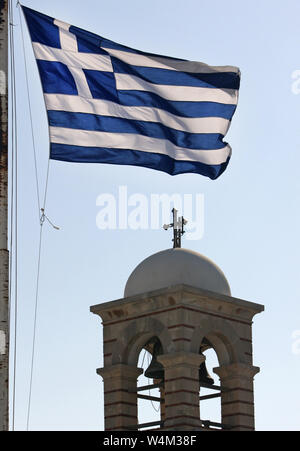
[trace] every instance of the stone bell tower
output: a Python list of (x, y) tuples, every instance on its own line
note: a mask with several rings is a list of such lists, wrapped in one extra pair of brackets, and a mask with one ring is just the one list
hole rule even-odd
[[(140, 430), (147, 426), (166, 431), (194, 431), (217, 430), (250, 431), (255, 429), (254, 412), (253, 379), (260, 369), (252, 363), (252, 320), (254, 315), (263, 311), (264, 306), (232, 297), (229, 285), (223, 273), (212, 261), (193, 251), (176, 247), (152, 255), (139, 264), (129, 277), (125, 289), (124, 298), (90, 307), (91, 311), (102, 318), (103, 326), (104, 367), (97, 370), (104, 382), (105, 431)], [(139, 397), (146, 399), (151, 397), (142, 394), (145, 387), (137, 387), (137, 378), (144, 371), (137, 367), (138, 357), (143, 347), (152, 353), (152, 363), (147, 371), (154, 380), (151, 386), (160, 387), (161, 417), (160, 421), (144, 425), (138, 424), (137, 402)], [(201, 421), (201, 399), (221, 397), (221, 423)], [(221, 381), (215, 385), (206, 371), (204, 351), (212, 347), (217, 354), (219, 366), (213, 370)], [(211, 388), (212, 395), (201, 396), (201, 387)]]

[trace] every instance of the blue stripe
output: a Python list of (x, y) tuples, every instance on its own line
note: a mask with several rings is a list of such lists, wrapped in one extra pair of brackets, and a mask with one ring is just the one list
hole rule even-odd
[(158, 58), (163, 58), (172, 61), (187, 61), (187, 60), (179, 58), (171, 57), (169, 56), (152, 53), (147, 52), (132, 48), (115, 42), (102, 37), (101, 40), (101, 46), (102, 48), (113, 49), (141, 55)]
[(151, 57), (162, 58), (172, 61), (188, 61), (183, 59), (152, 53), (146, 52), (123, 45), (110, 40), (103, 37), (101, 37), (101, 46), (102, 48), (113, 49), (137, 54)]
[(94, 131), (98, 131), (114, 133), (133, 133), (154, 138), (167, 139), (175, 145), (181, 147), (192, 149), (208, 150), (225, 148), (226, 144), (222, 140), (224, 135), (218, 134), (203, 134), (189, 133), (175, 130), (158, 123), (133, 120), (82, 113), (78, 113), (59, 111), (55, 111), (49, 110), (48, 115), (49, 125), (51, 126)]
[(144, 91), (126, 90), (118, 90), (118, 95), (120, 103), (125, 106), (138, 106), (158, 108), (178, 116), (195, 118), (196, 117), (221, 117), (230, 120), (235, 112), (236, 105), (230, 105), (213, 102), (200, 102), (178, 101), (172, 101), (166, 100), (154, 93)]
[(52, 143), (50, 150), (50, 159), (55, 160), (79, 163), (102, 163), (123, 165), (140, 166), (158, 170), (173, 175), (185, 173), (196, 173), (214, 179), (218, 178), (225, 170), (229, 162), (229, 157), (226, 162), (219, 165), (208, 165), (198, 162), (181, 161), (175, 160), (166, 155), (139, 151), (135, 151), (128, 149), (116, 149), (96, 147), (90, 147), (74, 146)]
[(181, 86), (203, 87), (208, 88), (231, 89), (239, 90), (240, 79), (239, 74), (232, 72), (198, 73), (189, 73), (165, 69), (130, 65), (122, 61), (115, 57), (111, 57), (112, 62), (115, 73), (120, 73), (134, 75), (148, 82), (157, 84)]
[(78, 49), (79, 52), (88, 53), (103, 54), (107, 55), (108, 53), (101, 48), (101, 42), (103, 38), (93, 33), (79, 28), (74, 26), (70, 26), (69, 31), (77, 37)]
[(59, 31), (58, 27), (53, 23), (54, 19), (50, 17), (24, 6), (22, 8), (28, 27), (32, 42), (38, 42), (42, 44), (56, 48), (61, 48), (60, 42)]

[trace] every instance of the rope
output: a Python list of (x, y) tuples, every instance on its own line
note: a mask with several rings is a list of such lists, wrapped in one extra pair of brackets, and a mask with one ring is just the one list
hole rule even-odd
[(35, 298), (34, 315), (33, 332), (31, 353), (30, 374), (28, 400), (26, 424), (26, 429), (28, 432), (29, 428), (31, 409), (32, 393), (34, 369), (36, 346), (36, 336), (39, 300), (40, 274), (43, 237), (43, 226), (46, 218), (48, 222), (54, 229), (59, 230), (59, 228), (53, 224), (45, 213), (45, 208), (47, 199), (50, 165), (50, 158), (48, 158), (46, 177), (45, 188), (42, 207), (41, 204), (40, 191), (38, 173), (36, 148), (33, 125), (32, 108), (30, 99), (28, 70), (26, 57), (23, 26), (20, 8), (20, 4), (18, 1), (17, 6), (19, 6), (19, 17), (20, 21), (22, 42), (24, 62), (27, 94), (31, 129), (31, 133), (33, 148), (34, 165), (35, 169), (36, 189), (39, 217), (40, 228), (39, 235), (38, 260), (37, 265), (37, 270), (35, 290)]
[(42, 241), (43, 222), (41, 219), (40, 224), (39, 244), (38, 257), (38, 265), (36, 283), (35, 302), (33, 331), (32, 350), (31, 356), (30, 375), (29, 391), (28, 400), (27, 416), (26, 423), (26, 429), (28, 432), (29, 427), (31, 408), (32, 389), (33, 375), (34, 363), (35, 355), (36, 333), (37, 319), (39, 291), (40, 272)]
[[(26, 58), (25, 47), (25, 43), (23, 25), (22, 21), (20, 5), (18, 1), (19, 18), (21, 30), (22, 43), (23, 51), (23, 56), (25, 71), (26, 88), (27, 92), (27, 97), (29, 109), (30, 122), (31, 128), (31, 133), (33, 148), (34, 165), (35, 169), (36, 189), (37, 198), (38, 206), (39, 213), (41, 208), (40, 197), (40, 193), (38, 175), (37, 162), (36, 149), (34, 133), (33, 124), (32, 109), (29, 91), (28, 71)], [(45, 199), (47, 190), (47, 182), (46, 187), (44, 199)], [(47, 176), (47, 180), (48, 178), (49, 164), (48, 163)]]
[[(160, 403), (158, 409), (156, 409), (155, 405), (154, 405), (152, 400), (150, 400), (152, 406), (155, 411), (155, 412), (159, 412), (160, 410)], [(148, 368), (150, 364), (150, 354), (149, 352), (147, 357), (148, 359)], [(151, 394), (151, 389), (149, 389), (149, 397)], [(150, 383), (150, 379), (148, 377), (148, 384)]]
[[(37, 320), (39, 295), (40, 275), (41, 261), (43, 230), (43, 226), (46, 218), (55, 230), (59, 230), (59, 228), (53, 224), (50, 220), (45, 214), (45, 208), (41, 208), (40, 225), (39, 241), (38, 256), (37, 273), (36, 282), (35, 301), (34, 318), (33, 332), (32, 349), (31, 355), (30, 376), (29, 390), (28, 401), (27, 415), (26, 424), (26, 430), (29, 431), (29, 427), (31, 408), (32, 392), (34, 365), (35, 358), (36, 338)], [(43, 204), (45, 207), (47, 197), (48, 178), (49, 174), (49, 161), (48, 163), (47, 174), (47, 178)]]
[[(146, 355), (147, 355), (148, 365), (149, 368), (150, 360), (150, 354), (145, 348), (143, 357), (142, 359), (141, 368), (143, 368)], [(160, 408), (160, 404), (157, 410), (156, 407), (155, 407), (152, 400), (150, 400), (153, 408), (156, 412), (159, 412)], [(149, 397), (151, 394), (151, 389), (149, 389)], [(150, 384), (150, 380), (148, 377), (148, 385)]]

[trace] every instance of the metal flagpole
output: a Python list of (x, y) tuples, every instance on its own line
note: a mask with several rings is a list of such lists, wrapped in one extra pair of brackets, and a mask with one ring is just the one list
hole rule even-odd
[(8, 24), (8, 0), (0, 0), (0, 431), (7, 431), (9, 426), (8, 413), (8, 374), (9, 352), (9, 301), (8, 297), (9, 275), (8, 229), (8, 124)]

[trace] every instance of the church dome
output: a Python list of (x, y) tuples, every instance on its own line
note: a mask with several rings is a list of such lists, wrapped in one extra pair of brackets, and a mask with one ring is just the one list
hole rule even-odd
[(142, 261), (134, 270), (129, 277), (125, 289), (124, 296), (127, 297), (179, 284), (183, 284), (203, 289), (230, 296), (231, 294), (229, 285), (226, 278), (221, 269), (206, 257), (194, 251), (181, 248), (168, 249), (154, 254)]

